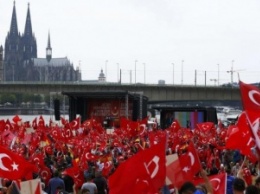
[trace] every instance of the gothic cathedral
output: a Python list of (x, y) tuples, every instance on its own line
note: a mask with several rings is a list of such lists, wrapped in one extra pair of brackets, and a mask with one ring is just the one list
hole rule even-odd
[(52, 58), (52, 51), (50, 37), (50, 32), (48, 35), (47, 45), (45, 58), (37, 58), (37, 44), (35, 36), (32, 30), (32, 27), (29, 3), (27, 13), (24, 33), (21, 35), (18, 29), (15, 2), (14, 2), (12, 15), (11, 22), (10, 30), (7, 35), (5, 42), (4, 52), (3, 67), (3, 79), (1, 80), (8, 81), (37, 81), (41, 82), (58, 81), (81, 81), (81, 75), (79, 67), (75, 70), (72, 63), (68, 59), (67, 57), (57, 58)]

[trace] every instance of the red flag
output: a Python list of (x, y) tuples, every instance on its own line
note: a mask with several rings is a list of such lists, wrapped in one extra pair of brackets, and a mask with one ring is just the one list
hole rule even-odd
[(15, 115), (12, 120), (14, 120), (12, 121), (16, 124), (19, 124), (17, 123), (23, 120), (17, 115)]
[(79, 117), (75, 119), (69, 123), (70, 128), (75, 130), (79, 129), (80, 125), (80, 117)]
[(248, 123), (245, 112), (244, 113), (243, 111), (238, 120), (237, 125), (230, 125), (228, 129), (228, 134), (226, 142), (226, 148), (231, 149), (239, 149), (243, 155), (246, 155), (252, 162), (256, 162), (257, 158), (253, 153), (251, 149), (256, 146), (256, 145), (253, 134), (252, 135), (251, 129)]
[[(213, 194), (222, 194), (226, 193), (226, 187), (227, 177), (226, 173), (221, 173), (219, 174), (218, 174), (211, 176), (208, 177), (210, 182), (211, 182), (213, 190)], [(194, 181), (194, 184), (197, 185), (205, 182), (204, 181), (203, 179), (198, 179)]]
[(14, 127), (13, 126), (9, 120), (10, 119), (7, 119), (5, 125), (5, 130), (9, 130), (13, 131)]
[(61, 122), (63, 126), (64, 125), (69, 122), (63, 117), (59, 117), (61, 118)]
[(180, 188), (182, 184), (186, 181), (192, 181), (196, 174), (201, 170), (201, 166), (198, 155), (192, 142), (191, 142), (188, 147), (186, 152), (180, 155), (178, 159), (176, 159), (167, 166), (167, 178), (178, 188)]
[(32, 122), (32, 125), (33, 129), (37, 129), (37, 117), (35, 117)]
[(41, 194), (42, 192), (41, 182), (39, 180), (39, 184), (38, 182), (35, 192), (35, 194)]
[(48, 166), (42, 165), (40, 168), (39, 174), (41, 178), (44, 182), (46, 184), (46, 186), (51, 178), (52, 174), (50, 168), (46, 167)]
[(258, 111), (259, 112), (253, 111), (248, 111), (250, 110), (246, 111), (248, 121), (250, 125), (251, 130), (254, 136), (255, 141), (258, 148), (259, 150), (260, 148), (260, 112)]
[(62, 172), (62, 174), (67, 175), (73, 178), (75, 184), (77, 188), (81, 187), (84, 182), (84, 177), (83, 172), (78, 168), (79, 167), (75, 165), (75, 166), (67, 168)]
[(4, 177), (11, 180), (15, 180), (24, 178), (31, 179), (32, 177), (32, 171), (33, 173), (36, 169), (36, 167), (32, 164), (31, 164), (22, 157), (13, 152), (9, 150), (4, 147), (0, 146), (0, 177)]
[(248, 84), (246, 84), (241, 81), (239, 83), (240, 87), (241, 97), (244, 110), (256, 111), (260, 111), (260, 89), (255, 86)]
[(181, 127), (179, 122), (175, 119), (172, 123), (170, 127), (171, 128), (174, 130), (179, 130)]
[(148, 149), (139, 152), (135, 155), (129, 159), (119, 165), (115, 172), (108, 178), (110, 189), (109, 193), (112, 194), (124, 193), (125, 194), (139, 193), (158, 192), (158, 189), (162, 187), (165, 183), (166, 171), (165, 142), (161, 142), (153, 146)]
[(45, 127), (45, 123), (44, 119), (42, 115), (40, 115), (38, 123), (39, 128), (40, 127)]
[(214, 123), (210, 122), (205, 122), (201, 123), (197, 123), (197, 128), (203, 133), (207, 133), (214, 127)]

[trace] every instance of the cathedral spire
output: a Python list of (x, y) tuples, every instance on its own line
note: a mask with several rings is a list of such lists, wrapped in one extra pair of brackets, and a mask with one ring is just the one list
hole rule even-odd
[(48, 39), (46, 51), (46, 57), (48, 61), (50, 61), (52, 57), (52, 51), (50, 37), (50, 31), (48, 34)]
[(31, 22), (30, 9), (30, 5), (28, 2), (28, 7), (26, 21), (24, 33), (24, 36), (32, 36), (32, 26)]
[(17, 22), (16, 11), (15, 2), (14, 0), (13, 7), (12, 17), (11, 21), (10, 32), (11, 35), (18, 36), (18, 29)]

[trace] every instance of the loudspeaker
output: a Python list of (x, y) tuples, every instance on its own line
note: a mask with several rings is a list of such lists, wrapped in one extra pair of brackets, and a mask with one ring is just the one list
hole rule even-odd
[(60, 120), (60, 101), (57, 99), (55, 99), (54, 102), (54, 108), (55, 120)]

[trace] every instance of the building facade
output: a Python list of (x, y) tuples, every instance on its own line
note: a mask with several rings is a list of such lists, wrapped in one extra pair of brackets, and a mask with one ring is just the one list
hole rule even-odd
[(52, 51), (50, 37), (50, 33), (48, 34), (48, 38), (45, 58), (37, 58), (37, 44), (35, 36), (32, 30), (32, 24), (31, 20), (30, 7), (28, 3), (28, 7), (24, 33), (21, 35), (19, 31), (18, 31), (15, 2), (14, 2), (12, 15), (10, 29), (7, 35), (5, 42), (4, 52), (3, 73), (3, 80), (8, 81), (39, 81), (43, 82), (56, 81), (81, 81), (81, 73), (79, 68), (74, 69), (73, 63), (70, 62), (67, 57), (57, 58), (52, 58)]

